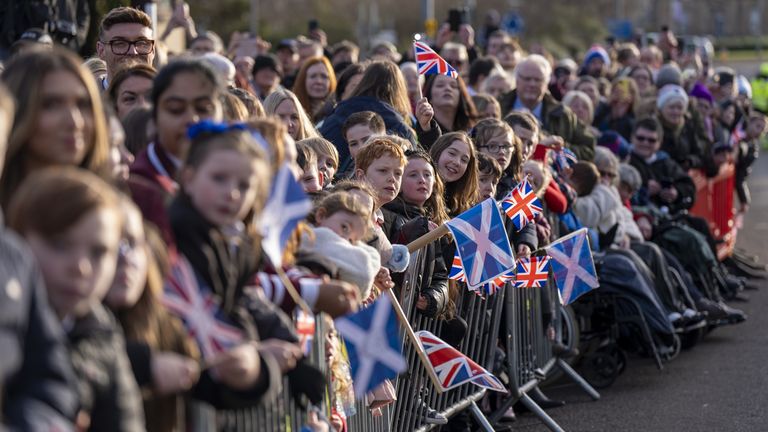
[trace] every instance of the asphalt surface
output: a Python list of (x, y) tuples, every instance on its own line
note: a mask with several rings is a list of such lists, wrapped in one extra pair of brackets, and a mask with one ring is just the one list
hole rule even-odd
[[(550, 397), (567, 401), (566, 406), (548, 411), (552, 418), (567, 431), (768, 431), (768, 314), (765, 310), (768, 303), (768, 282), (761, 280), (759, 291), (746, 291), (750, 297), (749, 303), (730, 303), (746, 312), (749, 317), (745, 323), (716, 329), (690, 350), (684, 351), (660, 372), (650, 359), (630, 356), (626, 370), (610, 388), (600, 390), (602, 398), (598, 401), (593, 401), (575, 385), (567, 383), (545, 390)], [(768, 262), (768, 154), (764, 154), (756, 163), (750, 181), (754, 200), (738, 239), (738, 246)], [(519, 414), (513, 430), (526, 431), (544, 431), (549, 430), (532, 414)]]

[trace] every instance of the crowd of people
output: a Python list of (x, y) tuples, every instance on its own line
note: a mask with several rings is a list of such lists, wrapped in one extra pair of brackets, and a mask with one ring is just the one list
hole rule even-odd
[[(293, 321), (306, 306), (331, 330), (323, 339), (331, 376), (331, 416), (309, 415), (309, 430), (344, 432), (352, 396), (348, 364), (330, 319), (364, 308), (389, 288), (398, 290), (406, 264), (402, 247), (487, 198), (502, 199), (521, 182), (528, 180), (544, 205), (544, 213), (520, 230), (506, 224), (515, 256), (529, 257), (561, 236), (582, 227), (590, 228), (602, 290), (632, 296), (641, 306), (660, 350), (672, 350), (676, 333), (696, 323), (722, 324), (745, 321), (745, 313), (724, 303), (739, 296), (745, 282), (717, 260), (717, 241), (705, 221), (687, 213), (697, 198), (691, 171), (712, 177), (734, 165), (740, 213), (751, 204), (746, 180), (767, 126), (765, 114), (751, 107), (749, 82), (729, 68), (713, 68), (695, 51), (683, 51), (669, 31), (659, 43), (641, 47), (633, 42), (591, 47), (580, 59), (556, 59), (540, 46), (523, 47), (503, 30), (441, 27), (431, 45), (460, 75), (420, 75), (411, 48), (401, 53), (390, 43), (378, 43), (366, 54), (349, 40), (330, 45), (321, 29), (275, 44), (237, 32), (227, 46), (213, 31), (197, 32), (187, 7), (181, 6), (162, 35), (154, 35), (148, 14), (120, 6), (101, 19), (95, 57), (82, 59), (35, 28), (23, 33), (2, 65), (0, 93), (1, 205), (7, 227), (0, 233), (0, 318), (0, 381), (4, 422), (14, 430), (183, 430), (201, 409), (210, 419), (230, 410), (255, 409), (272, 401), (287, 376), (290, 394), (320, 403), (328, 377), (307, 360)], [(428, 244), (416, 307), (425, 317), (444, 321), (441, 337), (455, 347), (469, 334), (455, 302), (465, 288), (447, 276), (456, 250), (451, 237)], [(312, 199), (313, 208), (292, 234), (280, 257), (269, 256), (262, 246), (261, 216), (273, 181), (278, 178), (286, 167)], [(186, 52), (167, 52), (162, 41), (175, 28), (183, 28), (189, 40)], [(426, 423), (446, 424), (445, 417), (421, 402)], [(201, 304), (204, 317), (190, 320), (187, 313)]]

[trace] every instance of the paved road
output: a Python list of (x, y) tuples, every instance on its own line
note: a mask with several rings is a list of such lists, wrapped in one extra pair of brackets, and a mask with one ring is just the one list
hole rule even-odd
[[(717, 329), (691, 350), (683, 353), (659, 372), (648, 358), (630, 358), (627, 370), (611, 387), (602, 391), (602, 400), (595, 402), (573, 385), (565, 385), (547, 391), (551, 396), (569, 401), (565, 407), (549, 410), (550, 415), (567, 431), (768, 431), (768, 312), (768, 282), (764, 282), (760, 291), (749, 291), (750, 302), (734, 304), (747, 312), (750, 318), (743, 324)], [(768, 261), (768, 153), (759, 159), (750, 182), (754, 198), (754, 206), (745, 219), (745, 228), (738, 240), (740, 246)], [(529, 414), (520, 415), (514, 430), (527, 431), (547, 431), (540, 422)]]

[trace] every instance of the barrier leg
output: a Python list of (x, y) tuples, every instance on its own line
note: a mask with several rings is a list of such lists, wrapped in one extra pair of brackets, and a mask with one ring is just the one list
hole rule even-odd
[(558, 359), (557, 364), (560, 369), (583, 390), (595, 401), (600, 399), (600, 394), (563, 359)]
[(477, 422), (479, 423), (482, 430), (489, 432), (493, 432), (494, 429), (488, 420), (484, 415), (477, 405), (474, 400), (469, 406), (471, 413)]
[(551, 431), (556, 432), (564, 432), (564, 430), (542, 409), (526, 394), (524, 392), (521, 396), (520, 400), (526, 408), (527, 408), (539, 418)]

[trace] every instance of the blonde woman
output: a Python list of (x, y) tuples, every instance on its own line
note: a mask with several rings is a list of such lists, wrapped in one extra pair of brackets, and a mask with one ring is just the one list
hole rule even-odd
[(288, 134), (296, 141), (319, 136), (302, 106), (295, 94), (289, 90), (281, 88), (270, 94), (264, 101), (264, 108), (267, 115), (278, 117), (288, 130)]

